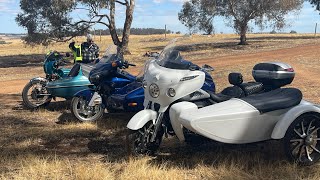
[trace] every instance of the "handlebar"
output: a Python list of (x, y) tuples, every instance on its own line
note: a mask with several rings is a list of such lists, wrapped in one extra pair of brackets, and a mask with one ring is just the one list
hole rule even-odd
[(137, 66), (134, 64), (128, 63), (129, 66)]
[(135, 66), (137, 65), (127, 62), (129, 61), (125, 61), (122, 63), (122, 67), (119, 68), (128, 68), (130, 66)]

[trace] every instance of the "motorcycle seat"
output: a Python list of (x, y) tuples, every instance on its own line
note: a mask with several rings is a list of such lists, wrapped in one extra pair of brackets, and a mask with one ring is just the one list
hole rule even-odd
[(297, 105), (301, 102), (302, 98), (302, 94), (300, 90), (295, 88), (278, 88), (278, 89), (263, 93), (259, 94), (255, 94), (247, 97), (241, 98), (244, 101), (252, 105), (253, 106), (262, 113), (264, 113), (277, 110), (289, 108)]
[(78, 63), (74, 65), (70, 71), (68, 75), (68, 77), (74, 77), (78, 75), (79, 73), (80, 67), (80, 63), (79, 65)]
[(258, 82), (250, 82), (246, 83), (243, 83), (238, 86), (244, 91), (246, 97), (247, 96), (252, 95), (252, 94), (256, 94), (263, 91), (264, 89), (264, 87), (262, 83)]
[(231, 96), (224, 95), (220, 93), (219, 94), (211, 93), (213, 92), (208, 92), (210, 96), (210, 99), (213, 100), (213, 101), (218, 103), (226, 101), (232, 98)]
[(245, 96), (244, 92), (240, 87), (236, 86), (231, 86), (233, 87), (228, 87), (224, 89), (221, 93), (216, 94), (211, 92), (208, 92), (210, 96), (210, 97), (213, 101), (218, 103), (229, 100), (229, 99), (234, 98), (240, 98)]

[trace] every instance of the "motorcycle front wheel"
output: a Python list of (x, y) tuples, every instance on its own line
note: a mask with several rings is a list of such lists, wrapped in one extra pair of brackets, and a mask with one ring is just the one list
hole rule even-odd
[(79, 120), (83, 122), (90, 122), (95, 121), (103, 117), (104, 109), (101, 105), (97, 105), (92, 107), (89, 106), (89, 102), (87, 101), (85, 97), (73, 97), (72, 101), (71, 102), (71, 111), (74, 116), (75, 117)]
[(38, 81), (30, 81), (24, 88), (22, 92), (22, 95), (23, 103), (27, 108), (32, 109), (49, 104), (52, 98), (48, 93), (46, 87), (46, 82)]
[(127, 133), (126, 140), (126, 146), (128, 154), (133, 155), (131, 156), (147, 155), (151, 155), (151, 156), (155, 155), (160, 146), (164, 132), (163, 128), (160, 128), (157, 134), (154, 142), (151, 142), (151, 138), (154, 132), (155, 125), (154, 127), (154, 125), (151, 121), (145, 125), (140, 129), (135, 131), (130, 131)]

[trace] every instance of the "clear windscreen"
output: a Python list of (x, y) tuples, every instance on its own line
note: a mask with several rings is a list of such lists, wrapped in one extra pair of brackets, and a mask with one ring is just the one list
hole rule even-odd
[(140, 70), (137, 76), (136, 75), (137, 79), (142, 78), (143, 78), (144, 75), (148, 69), (150, 62), (152, 59), (148, 60), (147, 60), (144, 65)]
[(191, 65), (192, 64), (188, 61), (183, 60), (179, 50), (178, 42), (182, 42), (180, 38), (175, 38), (177, 39), (173, 39), (163, 50), (160, 54), (156, 61), (158, 65), (159, 65), (166, 68), (173, 69), (180, 69), (182, 70), (189, 69)]
[(106, 50), (104, 54), (100, 59), (99, 63), (104, 63), (113, 62), (111, 61), (115, 60), (115, 58), (117, 54), (117, 46), (115, 45), (110, 45)]

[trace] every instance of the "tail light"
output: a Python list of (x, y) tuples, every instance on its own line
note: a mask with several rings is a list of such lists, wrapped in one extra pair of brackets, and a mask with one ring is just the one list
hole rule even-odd
[(287, 68), (289, 69), (284, 69), (284, 71), (290, 72), (294, 72), (294, 69), (292, 68)]

